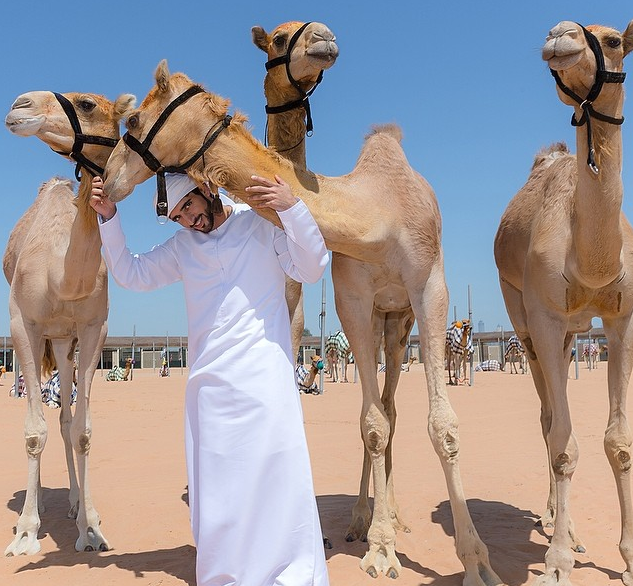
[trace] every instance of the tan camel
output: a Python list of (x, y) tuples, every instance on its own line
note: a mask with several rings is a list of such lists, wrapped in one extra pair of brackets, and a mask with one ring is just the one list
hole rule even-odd
[[(395, 528), (387, 488), (391, 464), (384, 451), (394, 431), (395, 413), (392, 400), (386, 402), (391, 412), (383, 406), (378, 387), (376, 349), (384, 330), (389, 368), (385, 378), (398, 379), (407, 337), (415, 317), (418, 321), (430, 402), (428, 429), (445, 474), (454, 518), (458, 555), (465, 568), (464, 584), (486, 586), (502, 583), (489, 565), (487, 549), (477, 534), (466, 505), (459, 470), (458, 422), (449, 402), (444, 381), (443, 355), (448, 299), (444, 276), (441, 240), (440, 216), (434, 193), (426, 181), (410, 167), (400, 145), (400, 131), (392, 126), (377, 128), (367, 137), (354, 171), (342, 177), (324, 177), (301, 169), (255, 140), (245, 127), (245, 116), (238, 113), (231, 119), (227, 118), (228, 100), (200, 90), (185, 74), (170, 75), (165, 61), (156, 68), (156, 85), (127, 120), (128, 136), (115, 148), (106, 167), (104, 190), (114, 202), (129, 196), (134, 187), (153, 175), (130, 145), (143, 138), (173, 100), (187, 90), (189, 98), (174, 109), (153, 140), (150, 151), (165, 167), (180, 166), (198, 151), (200, 155), (186, 171), (197, 182), (209, 181), (248, 203), (252, 174), (284, 177), (296, 194), (305, 200), (320, 226), (330, 250), (334, 252), (332, 271), (340, 286), (336, 296), (337, 310), (354, 351), (363, 389), (361, 424), (363, 440), (373, 462), (374, 510), (367, 536), (369, 549), (360, 566), (375, 577), (380, 571), (397, 578), (401, 567), (395, 552)], [(268, 210), (259, 210), (263, 215), (279, 225), (279, 218)], [(354, 260), (365, 262), (365, 271), (358, 274)], [(387, 382), (382, 398), (396, 386)], [(199, 146), (206, 142), (204, 164)]]
[[(27, 388), (39, 389), (42, 367), (56, 361), (59, 372), (62, 396), (60, 427), (64, 441), (70, 484), (68, 517), (75, 517), (79, 533), (75, 546), (76, 551), (108, 550), (109, 546), (99, 527), (100, 520), (91, 498), (88, 480), (88, 459), (92, 436), (89, 403), (90, 388), (107, 332), (107, 273), (100, 254), (101, 243), (94, 213), (88, 204), (91, 176), (83, 172), (77, 198), (70, 181), (56, 178), (50, 180), (41, 187), (35, 201), (16, 225), (9, 238), (3, 264), (4, 272), (10, 286), (11, 335)], [(119, 121), (133, 102), (133, 96), (123, 96), (113, 103), (100, 96), (72, 93), (64, 94), (61, 99), (50, 92), (31, 92), (17, 97), (6, 119), (6, 125), (14, 133), (24, 136), (35, 135), (59, 152), (70, 153), (76, 136), (61, 103), (66, 99), (76, 113), (84, 135), (109, 138), (110, 146), (87, 144), (75, 155), (84, 161), (84, 168), (93, 165), (103, 167), (119, 135)], [(40, 393), (29, 393), (25, 431), (26, 448), (28, 459), (28, 481), (24, 506), (19, 518), (14, 539), (5, 550), (5, 555), (34, 554), (41, 550), (37, 537), (44, 505), (41, 498), (40, 459), (47, 440), (47, 430)], [(79, 349), (77, 380), (77, 400), (73, 416), (70, 407), (74, 352), (77, 342)]]
[(574, 22), (561, 22), (550, 31), (541, 54), (559, 81), (558, 98), (574, 108), (577, 156), (571, 155), (560, 143), (538, 155), (526, 184), (514, 197), (502, 217), (494, 248), (501, 286), (510, 319), (525, 348), (541, 404), (541, 424), (550, 463), (550, 492), (543, 522), (556, 522), (545, 562), (545, 573), (535, 581), (538, 586), (567, 585), (574, 562), (572, 548), (585, 551), (574, 533), (569, 511), (570, 483), (578, 460), (578, 447), (573, 432), (566, 392), (569, 357), (574, 334), (589, 331), (592, 317), (601, 316), (609, 344), (608, 381), (610, 409), (603, 445), (615, 477), (622, 513), (620, 551), (627, 566), (622, 578), (625, 585), (633, 586), (633, 526), (630, 489), (631, 439), (626, 412), (626, 395), (633, 362), (633, 329), (630, 324), (633, 311), (633, 231), (621, 211), (623, 196), (621, 118), (624, 97), (621, 73), (623, 60), (633, 47), (633, 20), (624, 33), (601, 26), (582, 27)]
[(117, 365), (113, 366), (113, 368), (104, 377), (106, 381), (128, 381), (129, 376), (131, 371), (132, 363), (132, 358), (128, 357), (125, 362), (125, 366), (124, 368)]
[[(294, 21), (281, 24), (268, 34), (261, 26), (252, 27), (252, 38), (255, 45), (267, 54), (268, 58), (264, 89), (267, 105), (267, 145), (281, 154), (300, 168), (306, 169), (305, 137), (307, 133), (307, 120), (311, 120), (308, 98), (320, 81), (324, 71), (334, 64), (338, 55), (338, 50), (333, 33), (323, 24), (316, 22), (304, 23)], [(286, 277), (286, 299), (290, 312), (293, 347), (293, 356), (297, 357), (304, 328), (304, 316), (302, 284)]]

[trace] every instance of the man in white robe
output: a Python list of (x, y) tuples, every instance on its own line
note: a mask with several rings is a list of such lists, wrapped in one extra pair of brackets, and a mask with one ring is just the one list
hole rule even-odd
[(289, 319), (285, 296), (285, 274), (300, 282), (314, 283), (321, 278), (329, 258), (321, 233), (304, 203), (293, 196), (288, 186), (278, 177), (273, 181), (253, 176), (255, 204), (276, 209), (285, 229), (281, 230), (259, 216), (248, 206), (223, 199), (221, 206), (215, 207), (186, 175), (167, 176), (168, 216), (184, 227), (162, 244), (143, 254), (129, 253), (115, 205), (104, 196), (100, 177), (94, 180), (91, 204), (101, 217), (100, 229), (106, 263), (117, 284), (140, 292), (183, 281), (188, 319), (190, 372), (185, 393), (185, 436), (191, 524), (197, 551), (197, 586), (328, 586), (328, 578), (299, 396), (295, 380)]

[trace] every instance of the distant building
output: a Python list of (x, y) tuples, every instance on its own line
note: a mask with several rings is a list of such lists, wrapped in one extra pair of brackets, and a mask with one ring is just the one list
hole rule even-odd
[(485, 325), (483, 321), (484, 320), (479, 320), (478, 325), (478, 332), (485, 332)]

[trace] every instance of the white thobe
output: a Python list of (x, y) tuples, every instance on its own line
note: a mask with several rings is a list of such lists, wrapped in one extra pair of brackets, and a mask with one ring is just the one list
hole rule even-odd
[(284, 273), (300, 282), (318, 282), (329, 259), (323, 239), (307, 207), (301, 201), (279, 215), (284, 226), (284, 231), (257, 215), (248, 206), (231, 203), (234, 211), (219, 228), (207, 234), (187, 229), (178, 230), (173, 237), (145, 254), (132, 255), (127, 249), (118, 214), (100, 226), (106, 263), (118, 285), (135, 290), (149, 290), (183, 280), (188, 319), (190, 373), (186, 387), (185, 436), (191, 524), (197, 551), (196, 573), (198, 586), (328, 586), (328, 578), (300, 402), (295, 381)]

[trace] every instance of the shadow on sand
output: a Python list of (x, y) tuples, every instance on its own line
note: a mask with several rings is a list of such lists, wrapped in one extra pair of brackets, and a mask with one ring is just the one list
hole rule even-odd
[[(142, 578), (148, 573), (165, 573), (178, 579), (188, 586), (195, 586), (195, 548), (189, 544), (169, 549), (158, 549), (144, 552), (124, 553), (117, 554), (114, 549), (107, 552), (76, 552), (74, 547), (77, 536), (77, 530), (74, 519), (67, 518), (69, 489), (57, 488), (53, 489), (43, 488), (43, 501), (47, 509), (42, 516), (42, 526), (40, 530), (39, 540), (49, 536), (57, 546), (59, 550), (43, 554), (42, 559), (25, 561), (24, 565), (17, 569), (15, 573), (20, 573), (56, 567), (71, 567), (84, 564), (87, 568), (103, 568), (114, 566), (134, 574), (135, 578)], [(15, 493), (6, 506), (18, 515), (24, 503), (26, 490)]]

